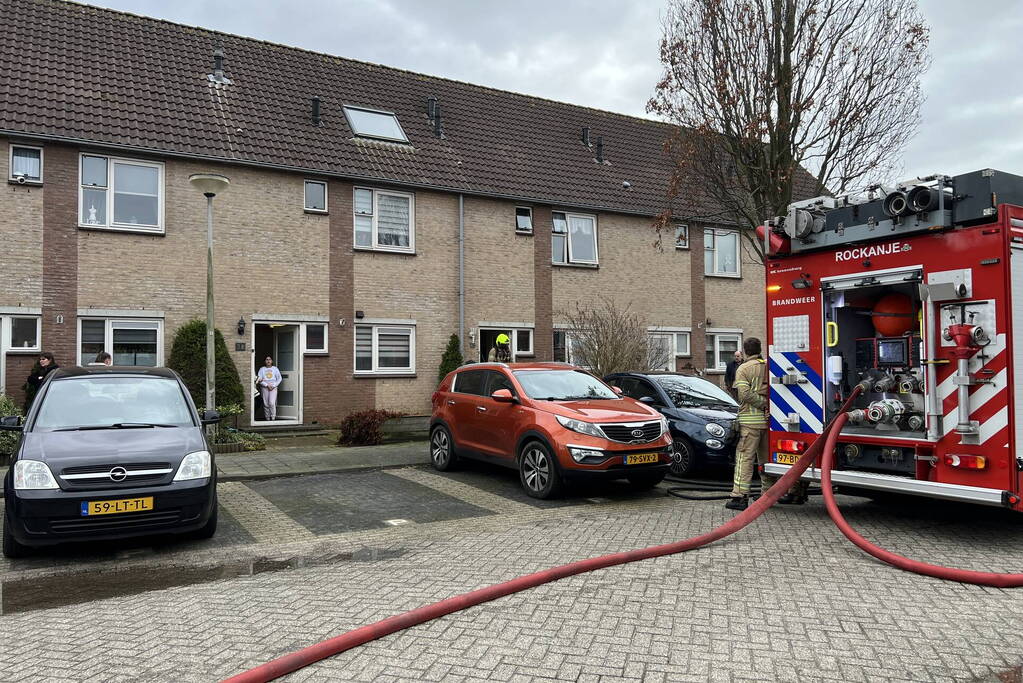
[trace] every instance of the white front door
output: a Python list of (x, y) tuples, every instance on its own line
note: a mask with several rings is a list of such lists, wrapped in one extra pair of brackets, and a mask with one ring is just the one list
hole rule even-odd
[(300, 408), (301, 404), (301, 381), (300, 356), (298, 352), (298, 325), (285, 325), (273, 328), (274, 361), (281, 373), (282, 381), (278, 388), (276, 419), (301, 422)]

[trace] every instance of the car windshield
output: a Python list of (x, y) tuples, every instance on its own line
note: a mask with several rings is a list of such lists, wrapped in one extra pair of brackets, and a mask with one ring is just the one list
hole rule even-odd
[(693, 407), (722, 407), (734, 408), (739, 407), (735, 400), (717, 385), (701, 378), (682, 375), (661, 375), (652, 377), (665, 391), (675, 406), (680, 408)]
[(177, 381), (168, 378), (133, 376), (92, 376), (58, 380), (51, 383), (44, 396), (33, 426), (34, 430), (49, 431), (82, 429), (166, 427), (190, 426), (194, 424), (189, 407)]
[(620, 398), (613, 390), (596, 378), (581, 371), (553, 369), (551, 370), (521, 370), (514, 373), (516, 378), (529, 398), (537, 400), (581, 400), (594, 399), (603, 400)]

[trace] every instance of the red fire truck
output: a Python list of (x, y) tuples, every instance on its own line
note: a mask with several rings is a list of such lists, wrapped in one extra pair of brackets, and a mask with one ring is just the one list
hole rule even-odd
[[(1015, 349), (1023, 338), (1023, 177), (988, 169), (956, 176), (935, 175), (886, 187), (872, 187), (862, 196), (824, 197), (791, 204), (787, 215), (770, 220), (757, 230), (766, 250), (768, 364), (770, 373), (770, 461), (765, 470), (782, 475), (819, 434), (857, 384), (865, 386), (839, 438), (833, 481), (848, 492), (887, 491), (1023, 509), (1023, 353)], [(819, 480), (819, 470), (809, 469), (804, 479)]]

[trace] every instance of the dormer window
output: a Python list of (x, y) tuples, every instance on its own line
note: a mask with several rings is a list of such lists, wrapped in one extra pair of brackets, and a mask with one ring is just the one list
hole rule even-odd
[(349, 124), (355, 136), (406, 143), (408, 139), (400, 125), (395, 114), (390, 112), (347, 106), (343, 108)]

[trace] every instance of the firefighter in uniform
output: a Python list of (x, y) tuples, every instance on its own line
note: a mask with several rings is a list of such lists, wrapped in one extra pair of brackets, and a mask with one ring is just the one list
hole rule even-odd
[(489, 362), (511, 362), (510, 338), (507, 334), (501, 333), (496, 338), (494, 347), (490, 351), (488, 357)]
[[(747, 360), (737, 368), (734, 385), (740, 405), (738, 417), (740, 435), (736, 450), (733, 489), (725, 508), (743, 511), (748, 505), (754, 463), (765, 464), (769, 458), (767, 409), (768, 379), (767, 365), (761, 354), (761, 341), (751, 336), (744, 341), (743, 348)], [(804, 503), (806, 498), (805, 486), (798, 481), (779, 503)], [(766, 492), (778, 479), (773, 475), (761, 473), (762, 492)]]

